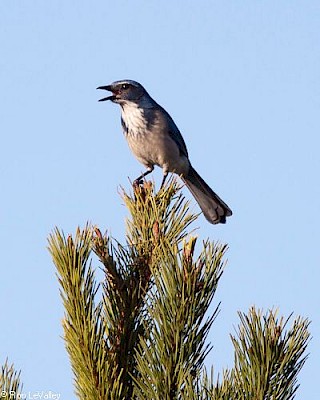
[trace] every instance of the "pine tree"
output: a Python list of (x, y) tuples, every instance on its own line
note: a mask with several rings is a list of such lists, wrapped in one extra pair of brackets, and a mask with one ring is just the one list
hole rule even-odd
[[(209, 309), (225, 266), (224, 258), (228, 246), (216, 242), (204, 241), (199, 250), (197, 237), (187, 232), (190, 225), (198, 217), (189, 212), (189, 203), (185, 201), (175, 180), (171, 181), (155, 195), (152, 183), (144, 183), (144, 187), (135, 187), (133, 195), (123, 194), (123, 198), (131, 216), (127, 223), (125, 243), (121, 244), (107, 234), (102, 234), (98, 228), (88, 225), (82, 230), (78, 229), (74, 237), (65, 235), (57, 228), (49, 238), (49, 248), (57, 271), (65, 313), (63, 324), (65, 344), (69, 355), (74, 376), (75, 390), (79, 399), (238, 399), (276, 400), (293, 399), (298, 388), (297, 375), (306, 360), (305, 350), (309, 339), (308, 321), (300, 317), (294, 319), (292, 326), (288, 327), (290, 318), (279, 317), (276, 309), (265, 313), (252, 307), (247, 314), (239, 313), (240, 323), (236, 335), (231, 336), (235, 351), (235, 361), (233, 369), (224, 371), (221, 379), (214, 380), (212, 371), (209, 377), (204, 365), (205, 358), (212, 346), (207, 341), (207, 335), (219, 311), (219, 303), (209, 315)], [(103, 281), (98, 283), (92, 259), (95, 253), (103, 271)]]
[[(173, 399), (254, 400), (293, 400), (298, 389), (297, 376), (307, 359), (306, 350), (309, 339), (308, 320), (298, 317), (281, 318), (276, 310), (263, 311), (252, 307), (247, 314), (239, 312), (240, 324), (231, 338), (234, 348), (234, 366), (215, 380), (212, 368), (209, 374), (204, 365), (205, 358), (212, 346), (206, 339), (221, 305), (216, 303), (212, 311), (214, 296), (225, 266), (226, 245), (207, 240), (199, 245), (197, 237), (187, 230), (198, 217), (189, 212), (189, 204), (183, 197), (176, 181), (172, 179), (165, 187), (155, 194), (152, 183), (144, 183), (143, 187), (135, 187), (132, 196), (123, 192), (123, 199), (130, 213), (124, 245), (89, 224), (82, 229), (78, 228), (74, 236), (66, 236), (57, 227), (49, 238), (49, 249), (55, 265), (65, 312), (63, 323), (65, 345), (70, 358), (76, 394), (80, 400), (132, 399), (169, 400)], [(6, 360), (1, 373), (1, 397), (5, 399), (19, 399), (21, 394), (20, 374)], [(98, 264), (102, 272), (93, 267), (93, 263)], [(99, 271), (103, 278), (101, 283), (98, 279)]]

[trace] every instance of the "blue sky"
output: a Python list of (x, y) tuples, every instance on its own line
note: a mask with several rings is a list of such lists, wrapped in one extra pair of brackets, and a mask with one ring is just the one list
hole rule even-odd
[[(88, 220), (122, 240), (127, 212), (118, 194), (119, 184), (129, 189), (128, 177), (134, 179), (144, 169), (130, 153), (121, 131), (119, 110), (116, 105), (96, 102), (101, 95), (94, 88), (126, 77), (141, 82), (155, 99), (169, 111), (184, 136), (193, 165), (235, 212), (225, 226), (212, 226), (201, 216), (198, 222), (200, 237), (229, 243), (228, 264), (215, 299), (222, 302), (221, 312), (209, 336), (215, 346), (206, 363), (214, 365), (217, 372), (232, 364), (233, 356), (229, 334), (238, 323), (237, 310), (246, 311), (252, 304), (265, 309), (278, 306), (282, 315), (299, 314), (312, 320), (311, 331), (313, 339), (309, 347), (310, 357), (299, 377), (301, 385), (297, 399), (318, 399), (319, 344), (319, 211), (320, 189), (319, 180), (320, 6), (318, 1), (116, 1), (12, 1), (0, 2), (0, 89), (0, 128), (2, 136), (0, 171), (2, 194), (0, 201), (0, 228), (2, 289), (0, 293), (1, 308), (0, 359), (7, 357), (21, 368), (25, 391), (51, 390), (61, 394), (61, 399), (73, 399), (72, 375), (62, 339), (61, 319), (63, 315), (54, 268), (46, 248), (46, 238), (56, 225), (69, 234)], [(160, 183), (161, 173), (158, 169), (152, 176)]]

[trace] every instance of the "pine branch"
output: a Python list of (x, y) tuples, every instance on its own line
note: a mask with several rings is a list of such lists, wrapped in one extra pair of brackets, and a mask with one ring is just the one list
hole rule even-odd
[(119, 243), (115, 246), (107, 235), (103, 236), (97, 228), (93, 243), (94, 250), (103, 264), (106, 278), (103, 284), (103, 295), (102, 308), (103, 322), (105, 331), (106, 345), (108, 349), (108, 358), (117, 372), (121, 376), (120, 380), (123, 386), (123, 398), (132, 398), (132, 376), (135, 375), (135, 359), (134, 352), (139, 335), (143, 335), (143, 327), (141, 323), (143, 302), (145, 294), (148, 289), (150, 278), (149, 266), (144, 259), (133, 256), (131, 249), (122, 247)]
[[(182, 197), (179, 196), (176, 203), (168, 213), (156, 215), (158, 208), (154, 205), (153, 219), (149, 217), (149, 221), (137, 224), (135, 219), (131, 229), (131, 236), (142, 248), (154, 235), (157, 239), (154, 249), (156, 262), (151, 264), (150, 268), (154, 281), (154, 285), (147, 295), (146, 309), (147, 329), (148, 335), (141, 336), (139, 348), (136, 354), (139, 374), (135, 381), (136, 387), (135, 394), (138, 399), (176, 399), (195, 398), (194, 384), (203, 364), (204, 358), (210, 349), (210, 345), (205, 345), (205, 340), (214, 319), (218, 311), (218, 306), (211, 316), (204, 320), (204, 318), (216, 289), (223, 267), (222, 258), (226, 250), (226, 246), (206, 242), (200, 256), (194, 260), (196, 238), (191, 237), (182, 244), (182, 240), (186, 237), (184, 230), (195, 216), (189, 217)], [(157, 236), (153, 234), (152, 227), (155, 221), (157, 217)], [(138, 218), (144, 218), (145, 214), (141, 212), (136, 214), (133, 209), (132, 214)], [(138, 231), (136, 226), (149, 226), (149, 230)], [(175, 217), (177, 222), (172, 223)], [(150, 236), (146, 237), (146, 231)]]
[(255, 308), (251, 308), (248, 315), (239, 312), (241, 323), (237, 337), (232, 336), (232, 340), (235, 347), (235, 382), (242, 392), (248, 394), (242, 398), (250, 399), (254, 398), (266, 400), (272, 399), (283, 400), (289, 400), (293, 399), (298, 388), (297, 381), (297, 376), (308, 356), (304, 355), (309, 337), (308, 329), (309, 322), (305, 319), (299, 317), (295, 319), (291, 328), (286, 330), (290, 317), (286, 320), (277, 317), (278, 312), (271, 310), (263, 316), (260, 310), (256, 311)]
[[(121, 395), (122, 388), (120, 380), (121, 376), (107, 358), (107, 351), (104, 339), (104, 330), (101, 313), (103, 308), (99, 302), (96, 307), (94, 301), (98, 288), (94, 276), (94, 272), (89, 261), (92, 239), (92, 231), (88, 226), (81, 232), (78, 228), (74, 240), (70, 235), (67, 239), (57, 228), (49, 239), (49, 249), (57, 270), (61, 295), (65, 309), (65, 317), (63, 324), (65, 341), (75, 378), (75, 387), (77, 396), (82, 399), (104, 399), (111, 395)], [(113, 384), (108, 386), (105, 382)]]
[(189, 212), (189, 202), (187, 202), (181, 192), (177, 182), (172, 176), (163, 188), (158, 193), (154, 193), (154, 185), (150, 182), (145, 182), (143, 187), (140, 186), (135, 188), (133, 197), (123, 192), (123, 198), (132, 218), (127, 220), (127, 242), (128, 246), (135, 249), (141, 258), (150, 253), (150, 247), (154, 248), (152, 252), (153, 259), (160, 256), (157, 252), (159, 248), (160, 240), (165, 238), (167, 244), (180, 243), (187, 235), (186, 228), (198, 217)]
[(233, 387), (233, 393), (229, 393), (229, 399), (249, 400), (253, 399), (260, 400), (293, 400), (299, 386), (297, 382), (297, 376), (307, 358), (305, 351), (309, 340), (308, 321), (299, 317), (295, 319), (290, 329), (286, 329), (291, 316), (286, 320), (277, 316), (278, 312), (272, 310), (263, 315), (261, 310), (257, 310), (252, 306), (248, 315), (239, 312), (241, 323), (238, 328), (237, 336), (231, 336), (235, 351), (235, 367), (228, 375), (226, 382), (218, 383), (212, 392), (212, 398), (216, 400), (226, 398), (220, 395), (222, 386)]
[(20, 381), (20, 371), (16, 371), (13, 364), (9, 365), (7, 359), (4, 364), (1, 368), (0, 383), (0, 397), (6, 400), (15, 400), (20, 398), (22, 389), (22, 385)]
[(106, 280), (103, 286), (104, 290), (103, 300), (104, 320), (106, 328), (106, 335), (110, 353), (114, 356), (114, 362), (122, 373), (122, 381), (125, 388), (125, 398), (132, 398), (133, 380), (140, 373), (137, 369), (136, 350), (140, 337), (149, 337), (151, 320), (146, 310), (146, 295), (151, 289), (154, 283), (152, 271), (159, 263), (162, 253), (161, 247), (163, 243), (161, 238), (166, 237), (166, 241), (180, 243), (186, 234), (184, 229), (196, 218), (188, 212), (188, 208), (181, 195), (176, 196), (178, 189), (176, 182), (171, 180), (164, 190), (155, 195), (153, 187), (150, 183), (145, 183), (143, 187), (136, 187), (132, 197), (123, 192), (123, 197), (130, 211), (132, 220), (127, 220), (127, 245), (123, 246), (97, 231), (94, 240), (94, 250), (103, 264), (106, 275)]

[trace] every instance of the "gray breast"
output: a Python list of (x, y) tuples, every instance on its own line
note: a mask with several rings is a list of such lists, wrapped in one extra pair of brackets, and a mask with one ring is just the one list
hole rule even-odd
[(178, 144), (169, 132), (168, 119), (165, 113), (161, 112), (162, 109), (151, 108), (139, 108), (134, 102), (122, 107), (122, 122), (123, 128), (127, 141), (132, 152), (139, 161), (148, 168), (152, 168), (155, 165), (162, 167), (165, 172), (171, 171), (180, 174), (185, 174), (189, 166), (187, 155), (183, 154)]

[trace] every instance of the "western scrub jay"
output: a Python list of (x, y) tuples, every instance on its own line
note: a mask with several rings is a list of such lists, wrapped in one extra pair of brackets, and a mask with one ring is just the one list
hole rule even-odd
[(122, 127), (130, 148), (137, 159), (146, 167), (146, 171), (135, 180), (139, 183), (147, 174), (153, 171), (155, 164), (163, 169), (162, 187), (169, 171), (178, 174), (184, 182), (198, 203), (206, 219), (212, 224), (225, 223), (227, 217), (232, 215), (232, 211), (206, 183), (191, 165), (184, 140), (179, 130), (170, 115), (158, 104), (153, 100), (141, 84), (131, 80), (121, 80), (106, 86), (100, 86), (96, 89), (108, 90), (113, 94), (98, 101), (110, 100), (121, 106), (121, 119)]

